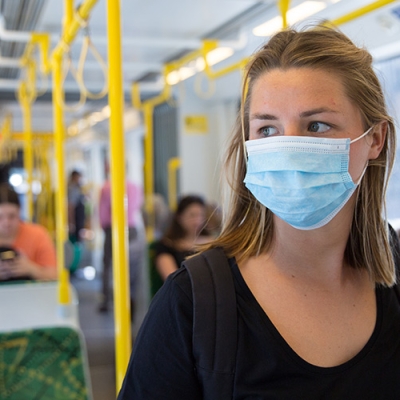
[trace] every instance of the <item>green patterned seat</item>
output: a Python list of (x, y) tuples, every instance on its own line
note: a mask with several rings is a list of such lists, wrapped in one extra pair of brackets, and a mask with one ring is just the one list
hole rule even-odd
[(91, 391), (87, 371), (86, 357), (80, 332), (72, 328), (66, 327), (48, 327), (12, 332), (0, 332), (0, 400), (87, 400), (91, 399)]

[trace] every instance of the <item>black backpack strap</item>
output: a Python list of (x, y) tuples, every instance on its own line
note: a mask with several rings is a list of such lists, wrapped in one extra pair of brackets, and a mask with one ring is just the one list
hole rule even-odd
[(183, 263), (187, 270), (191, 279), (193, 296), (193, 351), (198, 375), (203, 387), (203, 398), (221, 400), (233, 398), (233, 385), (237, 347), (237, 314), (236, 297), (232, 273), (226, 256), (221, 248), (214, 248), (206, 251), (194, 257), (187, 260)]
[(394, 285), (394, 289), (398, 298), (400, 303), (400, 242), (399, 237), (397, 233), (393, 227), (389, 224), (388, 223), (389, 233), (389, 240), (393, 256), (393, 259), (395, 264), (397, 280), (396, 284)]

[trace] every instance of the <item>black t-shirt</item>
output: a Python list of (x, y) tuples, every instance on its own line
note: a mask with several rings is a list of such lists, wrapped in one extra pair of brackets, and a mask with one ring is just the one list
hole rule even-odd
[[(372, 335), (366, 345), (354, 358), (339, 366), (328, 368), (317, 367), (306, 362), (291, 349), (273, 325), (246, 285), (235, 262), (232, 258), (230, 263), (234, 279), (237, 300), (238, 322), (238, 346), (233, 399), (301, 400), (329, 399), (336, 400), (359, 400), (400, 399), (400, 305), (393, 289), (376, 287), (377, 312), (376, 325)], [(186, 270), (182, 268), (168, 278), (162, 289), (156, 294), (137, 337), (124, 383), (118, 399), (123, 400), (134, 399), (193, 400), (202, 399), (201, 387), (196, 376), (192, 351), (192, 327), (193, 309), (190, 279)]]
[(160, 255), (163, 254), (169, 254), (173, 257), (176, 262), (177, 267), (179, 268), (184, 260), (189, 256), (193, 254), (193, 251), (188, 250), (186, 251), (180, 251), (171, 246), (170, 246), (162, 241), (157, 241), (154, 246), (155, 252), (155, 258)]
[(158, 256), (163, 254), (167, 254), (171, 255), (174, 259), (178, 269), (182, 263), (188, 256), (194, 253), (191, 251), (179, 251), (160, 240), (152, 243), (149, 249), (150, 263), (149, 267), (150, 271), (150, 287), (151, 297), (153, 297), (162, 286), (164, 281), (157, 269), (156, 264), (156, 260)]

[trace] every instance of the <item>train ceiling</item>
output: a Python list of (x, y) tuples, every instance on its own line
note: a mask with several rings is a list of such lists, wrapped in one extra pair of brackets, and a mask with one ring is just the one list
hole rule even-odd
[[(162, 72), (164, 64), (181, 57), (188, 52), (201, 47), (203, 39), (216, 39), (232, 48), (234, 52), (231, 59), (251, 54), (266, 37), (254, 37), (253, 28), (280, 15), (276, 0), (255, 1), (250, 0), (121, 0), (123, 59), (123, 79), (126, 99), (129, 103), (132, 82), (140, 81), (143, 97), (158, 93), (162, 86)], [(14, 116), (14, 130), (21, 129), (21, 113), (15, 99), (15, 92), (24, 73), (10, 62), (13, 58), (16, 63), (25, 50), (25, 42), (10, 40), (8, 33), (49, 32), (51, 39), (51, 50), (58, 44), (62, 29), (64, 8), (62, 0), (0, 0), (0, 99), (3, 113), (10, 110)], [(377, 58), (382, 59), (400, 55), (400, 1), (395, 1), (340, 28), (358, 42), (368, 47)], [(93, 8), (87, 27), (80, 32), (70, 48), (70, 61), (76, 70), (82, 52), (85, 34), (89, 37), (96, 53), (89, 48), (83, 76), (85, 84), (90, 91), (101, 92), (104, 82), (104, 67), (93, 54), (100, 56), (107, 64), (107, 0), (99, 0)], [(311, 17), (311, 21), (333, 20), (354, 10), (375, 2), (370, 0), (322, 0), (307, 3), (316, 10), (322, 8)], [(51, 77), (38, 77), (38, 86), (44, 93), (33, 107), (33, 130), (51, 130)], [(79, 100), (79, 89), (73, 74), (69, 71), (65, 80), (66, 101), (72, 104)], [(83, 115), (94, 109), (102, 109), (107, 102), (103, 101), (89, 101), (77, 114)], [(299, 0), (291, 0), (292, 9), (306, 2)], [(70, 123), (76, 117), (76, 113), (67, 117), (66, 124)], [(80, 1), (75, 1), (75, 7), (79, 7)]]

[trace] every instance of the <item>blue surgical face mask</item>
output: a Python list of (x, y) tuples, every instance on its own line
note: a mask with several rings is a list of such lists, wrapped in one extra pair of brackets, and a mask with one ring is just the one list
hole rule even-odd
[(352, 196), (366, 169), (355, 184), (348, 172), (350, 144), (362, 138), (370, 132), (371, 128), (352, 142), (349, 138), (343, 139), (336, 139), (296, 136), (281, 136), (245, 141), (248, 155), (247, 172), (244, 182), (246, 186), (259, 202), (269, 209), (280, 218), (297, 229), (308, 230), (319, 228), (330, 222)]

